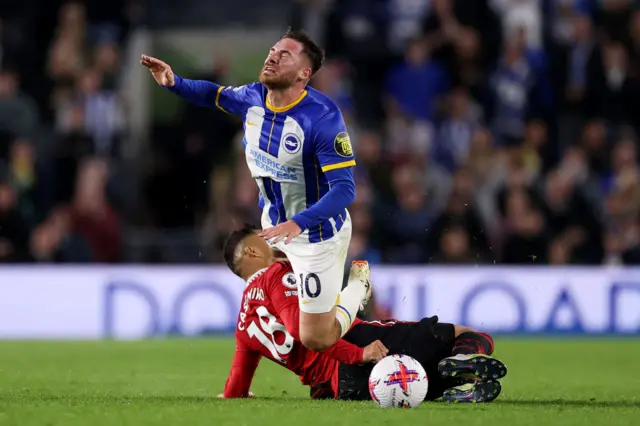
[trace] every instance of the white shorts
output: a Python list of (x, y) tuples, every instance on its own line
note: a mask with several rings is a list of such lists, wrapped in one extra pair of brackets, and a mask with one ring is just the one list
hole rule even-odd
[(345, 265), (352, 232), (351, 218), (348, 214), (341, 229), (331, 239), (316, 243), (309, 242), (307, 233), (300, 235), (287, 245), (282, 241), (273, 246), (287, 255), (297, 280), (300, 310), (306, 313), (317, 314), (330, 312), (335, 306), (344, 281)]

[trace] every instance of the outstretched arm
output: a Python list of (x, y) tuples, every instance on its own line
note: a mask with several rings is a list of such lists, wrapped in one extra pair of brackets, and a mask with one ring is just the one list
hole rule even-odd
[(156, 58), (145, 55), (141, 56), (141, 64), (150, 70), (152, 75), (158, 84), (167, 90), (194, 104), (204, 107), (216, 107), (224, 112), (239, 114), (245, 110), (248, 96), (247, 86), (236, 88), (223, 86), (213, 82), (202, 80), (195, 80), (185, 79), (175, 74), (168, 64)]
[(220, 100), (220, 93), (224, 87), (216, 83), (210, 81), (185, 79), (177, 75), (174, 75), (174, 85), (170, 87), (163, 87), (167, 90), (196, 105), (204, 107), (211, 107), (215, 106), (221, 109), (219, 102)]
[(244, 398), (252, 396), (249, 391), (252, 380), (261, 358), (260, 354), (245, 347), (238, 341), (233, 359), (230, 373), (225, 385), (223, 396), (225, 398)]

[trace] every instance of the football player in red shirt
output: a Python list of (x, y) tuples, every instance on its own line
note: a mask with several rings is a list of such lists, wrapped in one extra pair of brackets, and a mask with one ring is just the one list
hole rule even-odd
[[(299, 336), (299, 307), (298, 300), (299, 284), (288, 261), (276, 261), (273, 251), (254, 228), (247, 226), (229, 235), (224, 250), (225, 261), (232, 271), (247, 282), (236, 327), (236, 348), (229, 376), (221, 398), (251, 397), (250, 386), (261, 357), (266, 357), (298, 375), (302, 383), (311, 387), (311, 397), (316, 398), (331, 398), (351, 400), (369, 399), (368, 379), (373, 363), (390, 353), (406, 354), (418, 360), (424, 367), (429, 378), (428, 400), (442, 397), (444, 401), (487, 402), (496, 398), (502, 389), (498, 379), (506, 375), (506, 366), (500, 361), (489, 356), (493, 351), (493, 341), (491, 337), (467, 327), (438, 322), (438, 317), (426, 318), (418, 322), (384, 321), (363, 321), (356, 318), (349, 332), (331, 347), (323, 352), (313, 352), (301, 344)], [(359, 275), (364, 270), (369, 271), (367, 262), (357, 261), (352, 264), (351, 275)]]

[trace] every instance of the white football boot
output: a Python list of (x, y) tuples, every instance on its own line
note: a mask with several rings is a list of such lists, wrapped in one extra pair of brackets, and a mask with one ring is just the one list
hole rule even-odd
[(370, 278), (370, 269), (368, 261), (358, 260), (353, 260), (351, 266), (349, 276), (349, 286), (353, 282), (361, 282), (365, 287), (365, 292), (359, 307), (362, 311), (371, 298), (372, 294), (372, 288)]

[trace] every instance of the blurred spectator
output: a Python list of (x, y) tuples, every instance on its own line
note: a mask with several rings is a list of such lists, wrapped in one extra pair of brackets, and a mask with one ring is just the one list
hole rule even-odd
[(519, 146), (522, 142), (525, 129), (525, 122), (531, 112), (536, 107), (533, 103), (535, 96), (533, 89), (535, 85), (536, 76), (525, 56), (523, 40), (517, 38), (508, 41), (505, 47), (504, 54), (491, 78), (491, 84), (493, 93), (492, 128), (496, 136), (499, 145), (510, 147)]
[(433, 0), (431, 12), (426, 19), (424, 25), (424, 32), (429, 37), (430, 43), (435, 48), (434, 57), (439, 60), (452, 70), (455, 62), (455, 49), (468, 50), (471, 34), (480, 34), (479, 45), (474, 49), (481, 56), (483, 65), (491, 65), (497, 56), (497, 50), (501, 44), (502, 30), (499, 20), (493, 11), (487, 0), (481, 0), (470, 2), (463, 0)]
[(599, 28), (601, 39), (611, 41), (627, 44), (629, 39), (629, 35), (628, 31), (631, 12), (632, 0), (599, 0), (599, 7), (596, 11), (594, 19), (596, 24)]
[(468, 158), (472, 137), (477, 130), (479, 130), (482, 118), (480, 108), (471, 98), (467, 90), (463, 87), (458, 87), (452, 91), (447, 101), (446, 110), (446, 114), (439, 127), (434, 150), (434, 154), (437, 161), (451, 173), (466, 162)]
[(9, 140), (15, 138), (32, 137), (37, 126), (38, 122), (37, 109), (31, 98), (19, 90), (19, 76), (13, 71), (6, 70), (0, 72), (0, 158), (6, 158)]
[(556, 107), (559, 114), (560, 138), (561, 147), (567, 146), (577, 135), (583, 119), (587, 112), (587, 101), (589, 77), (597, 70), (596, 41), (593, 32), (592, 23), (587, 15), (576, 15), (566, 22), (570, 29), (570, 33), (565, 42), (555, 45), (551, 50), (551, 79), (555, 87), (557, 100)]
[(525, 166), (529, 172), (536, 176), (547, 172), (557, 161), (556, 154), (550, 144), (548, 129), (547, 124), (541, 120), (531, 120), (526, 125), (523, 146), (523, 153)]
[(615, 124), (628, 123), (634, 126), (637, 130), (640, 123), (638, 111), (632, 106), (639, 93), (640, 87), (632, 75), (627, 51), (621, 43), (607, 43), (602, 46), (601, 55), (601, 61), (589, 84), (590, 90), (589, 111), (592, 116), (607, 119)]
[(103, 74), (97, 69), (87, 69), (78, 80), (78, 101), (84, 109), (85, 129), (92, 137), (95, 143), (94, 150), (96, 155), (111, 157), (118, 157), (120, 153), (120, 146), (125, 128), (124, 107), (118, 94), (103, 88)]
[[(372, 131), (366, 130), (359, 133), (354, 147), (358, 156), (358, 160), (356, 168), (356, 178), (359, 180), (366, 180), (371, 186), (376, 195), (381, 201), (388, 202), (393, 201), (395, 196), (391, 179), (393, 164), (384, 154), (384, 148), (382, 139), (379, 133)], [(360, 192), (358, 187), (356, 193), (360, 198)]]
[(9, 179), (8, 170), (3, 170), (0, 164), (0, 263), (5, 262), (22, 262), (28, 259), (28, 248), (29, 228), (27, 222), (20, 212), (18, 205), (18, 195), (10, 183)]
[[(428, 250), (431, 256), (435, 253), (439, 252), (444, 236), (451, 227), (459, 227), (463, 228), (466, 240), (464, 253), (476, 262), (485, 261), (492, 257), (490, 252), (486, 227), (479, 213), (475, 197), (475, 185), (471, 169), (462, 168), (456, 172), (453, 182), (451, 195), (443, 211), (435, 220), (429, 229)], [(460, 239), (460, 234), (455, 237)]]
[(547, 261), (546, 249), (547, 241), (543, 216), (532, 204), (526, 191), (514, 188), (507, 193), (504, 229), (505, 233), (505, 239), (502, 251), (502, 262), (509, 264), (522, 264), (543, 263)]
[(30, 243), (30, 248), (33, 261), (40, 263), (82, 263), (93, 262), (94, 260), (91, 248), (86, 239), (78, 234), (73, 232), (71, 228), (69, 213), (63, 209), (57, 209), (32, 232)]
[(494, 8), (500, 12), (502, 16), (502, 26), (507, 40), (516, 37), (518, 32), (524, 29), (525, 37), (525, 43), (528, 47), (535, 48), (542, 46), (542, 11), (539, 0), (491, 0)]
[(78, 164), (85, 158), (93, 154), (95, 145), (93, 139), (84, 129), (84, 110), (80, 106), (76, 106), (70, 110), (64, 128), (64, 132), (61, 132), (57, 141), (54, 154), (54, 169), (56, 180), (56, 194), (55, 201), (59, 203), (66, 203), (70, 201), (72, 197), (77, 177)]
[(420, 170), (415, 167), (406, 166), (396, 169), (392, 178), (396, 195), (396, 202), (392, 205), (385, 208), (378, 219), (379, 223), (375, 228), (379, 232), (383, 233), (385, 237), (382, 245), (385, 255), (385, 260), (389, 262), (407, 264), (424, 262), (426, 258), (427, 240), (427, 232), (436, 212), (433, 209), (428, 200), (421, 175)]
[[(433, 258), (433, 263), (450, 264), (462, 264), (471, 263), (475, 260), (471, 254), (469, 247), (469, 236), (463, 226), (455, 226), (446, 230), (445, 230), (440, 239), (439, 249), (437, 253)], [(474, 263), (480, 263), (478, 260)]]
[(381, 253), (370, 244), (368, 235), (363, 232), (359, 232), (352, 235), (346, 264), (349, 265), (354, 260), (367, 260), (371, 265), (381, 263), (382, 259)]
[(411, 39), (407, 45), (404, 63), (392, 69), (387, 76), (387, 91), (390, 98), (389, 113), (391, 117), (400, 117), (409, 121), (434, 121), (438, 98), (443, 95), (448, 88), (449, 82), (444, 68), (436, 62), (430, 59), (429, 47), (423, 39)]
[(348, 125), (358, 125), (355, 120), (353, 100), (351, 94), (351, 89), (348, 66), (342, 61), (334, 60), (336, 61), (328, 61), (312, 80), (313, 86), (331, 98), (339, 107)]
[(603, 176), (608, 168), (609, 148), (607, 142), (607, 129), (603, 121), (599, 120), (594, 120), (587, 123), (584, 127), (579, 142), (579, 144), (586, 153), (590, 170), (598, 176)]
[(506, 176), (505, 156), (493, 146), (493, 137), (487, 128), (481, 128), (475, 132), (472, 138), (468, 166), (471, 177), (475, 183), (475, 194), (476, 206), (479, 214), (486, 229), (487, 238), (494, 238), (499, 226), (500, 216), (498, 213), (497, 194)]
[(388, 17), (387, 2), (383, 0), (340, 0), (328, 14), (326, 23), (325, 46), (328, 56), (344, 59), (354, 68), (355, 72), (353, 83), (353, 98), (358, 121), (364, 126), (369, 127), (379, 123), (383, 115), (381, 100), (383, 95), (382, 86), (389, 63), (388, 28)]
[(387, 103), (387, 113), (390, 120), (392, 152), (398, 155), (406, 155), (410, 153), (427, 153), (431, 148), (433, 136), (433, 125), (436, 115), (438, 101), (448, 88), (449, 83), (444, 68), (436, 62), (429, 60), (429, 48), (422, 38), (408, 41), (404, 63), (393, 68), (387, 76), (386, 88), (389, 99)]
[(27, 222), (30, 227), (34, 225), (36, 221), (41, 219), (37, 213), (44, 211), (48, 207), (42, 198), (43, 180), (37, 168), (34, 148), (30, 141), (23, 139), (13, 141), (10, 151), (9, 160), (9, 177), (16, 193), (17, 199), (17, 206), (22, 216)]
[(570, 42), (574, 36), (574, 20), (579, 16), (589, 17), (594, 12), (592, 7), (596, 2), (590, 0), (550, 0), (545, 3), (549, 6), (546, 11), (550, 21), (550, 37), (553, 42), (562, 45)]
[(91, 159), (80, 166), (76, 190), (73, 201), (68, 210), (71, 230), (85, 238), (88, 242), (96, 262), (111, 263), (120, 260), (120, 247), (122, 235), (121, 221), (111, 206), (107, 202), (105, 190), (108, 173), (108, 166), (103, 160)]
[(552, 172), (547, 176), (543, 185), (544, 212), (548, 230), (552, 236), (556, 236), (563, 239), (575, 256), (579, 259), (579, 263), (599, 263), (602, 257), (601, 236), (598, 231), (600, 226), (597, 216), (583, 195), (575, 186), (575, 182), (565, 169), (561, 169)]
[(638, 223), (633, 221), (628, 221), (619, 229), (615, 229), (608, 232), (604, 237), (605, 254), (603, 263), (607, 265), (636, 265), (640, 264), (640, 231)]

